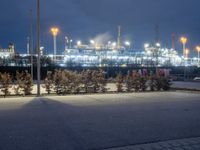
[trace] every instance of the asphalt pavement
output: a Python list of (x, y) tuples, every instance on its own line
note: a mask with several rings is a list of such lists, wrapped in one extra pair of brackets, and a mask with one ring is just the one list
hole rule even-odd
[(200, 137), (200, 93), (182, 92), (160, 92), (150, 93), (146, 93), (121, 94), (89, 95), (63, 96), (36, 98), (14, 98), (0, 99), (0, 150), (97, 150), (141, 144), (171, 140)]

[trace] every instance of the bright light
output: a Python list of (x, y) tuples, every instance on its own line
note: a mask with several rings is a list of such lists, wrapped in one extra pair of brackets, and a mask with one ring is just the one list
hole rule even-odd
[(196, 49), (199, 53), (200, 51), (200, 46), (197, 46)]
[(180, 40), (182, 44), (186, 44), (188, 39), (185, 37), (181, 37)]
[(145, 43), (144, 46), (145, 48), (149, 48), (147, 47), (151, 46), (147, 43)]
[(40, 50), (43, 51), (44, 49), (44, 47), (40, 47)]
[(190, 51), (188, 50), (190, 49), (185, 49), (185, 54), (188, 55)]
[(91, 45), (92, 44), (95, 44), (95, 41), (94, 40), (90, 40)]
[(112, 45), (114, 47), (117, 45), (116, 42), (113, 42)]
[(56, 27), (52, 27), (51, 30), (51, 32), (53, 36), (57, 36), (59, 32), (59, 29)]
[(70, 42), (72, 43), (73, 41), (71, 38)]
[(130, 42), (128, 41), (126, 41), (125, 44), (126, 46), (130, 46)]
[(157, 48), (158, 47), (161, 47), (161, 44), (160, 43), (156, 43)]
[(81, 41), (77, 41), (77, 45), (79, 46), (83, 43)]

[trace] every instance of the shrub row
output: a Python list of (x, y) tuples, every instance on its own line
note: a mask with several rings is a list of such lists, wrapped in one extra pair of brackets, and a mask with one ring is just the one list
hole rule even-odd
[[(102, 70), (95, 71), (93, 70), (87, 70), (80, 72), (65, 70), (55, 70), (54, 72), (48, 71), (46, 77), (43, 82), (43, 88), (46, 90), (47, 94), (55, 93), (59, 95), (85, 93), (103, 93), (107, 92), (107, 84), (108, 80), (106, 78), (106, 73)], [(120, 72), (116, 78), (112, 80), (116, 85), (116, 92), (137, 92), (149, 90), (152, 91), (169, 90), (171, 85), (170, 81), (167, 77), (152, 75), (142, 75), (139, 73), (129, 73), (124, 77)], [(0, 73), (0, 89), (4, 96), (8, 96), (10, 93), (10, 89), (13, 88), (15, 95), (30, 95), (33, 89), (33, 81), (30, 74), (26, 71), (18, 72), (17, 70), (16, 74), (16, 78), (12, 77), (9, 73)]]
[(124, 92), (122, 91), (131, 92), (137, 92), (149, 90), (150, 91), (166, 91), (170, 90), (171, 84), (170, 79), (167, 77), (156, 75), (145, 75), (145, 76), (138, 73), (130, 74), (129, 72), (126, 76), (122, 76), (122, 75), (123, 74), (119, 73), (116, 78), (117, 93), (118, 92)]

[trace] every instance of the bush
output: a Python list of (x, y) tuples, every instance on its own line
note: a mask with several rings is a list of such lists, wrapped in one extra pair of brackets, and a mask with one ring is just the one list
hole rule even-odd
[(170, 90), (172, 84), (169, 78), (165, 77), (163, 77), (162, 80), (162, 88), (165, 92), (166, 91)]
[(132, 86), (136, 93), (137, 92), (140, 90), (140, 74), (136, 73), (135, 72), (133, 78), (133, 82)]
[(129, 71), (126, 77), (126, 90), (127, 92), (131, 92), (133, 87), (133, 78), (130, 73)]
[(106, 85), (107, 87), (107, 81), (105, 75), (106, 74), (103, 70), (99, 70), (98, 77), (98, 83), (100, 88), (100, 92), (101, 92), (105, 93), (107, 90)]
[(11, 86), (12, 82), (12, 78), (9, 73), (0, 73), (0, 86), (2, 93), (3, 91), (3, 96), (5, 97), (9, 95), (10, 95), (9, 88), (13, 86)]
[(51, 71), (48, 71), (45, 79), (44, 80), (44, 86), (43, 86), (48, 94), (50, 94), (52, 90), (54, 81), (53, 80), (53, 75)]
[(80, 92), (81, 88), (81, 74), (76, 72), (73, 72), (72, 75), (72, 82), (73, 80), (72, 85), (72, 92), (76, 94), (78, 94)]
[(32, 90), (33, 90), (33, 81), (31, 75), (31, 73), (30, 75), (26, 69), (25, 73), (23, 70), (21, 73), (17, 71), (16, 74), (16, 85), (14, 89), (15, 90), (15, 94), (18, 95), (22, 93), (24, 95), (30, 95)]
[(143, 76), (139, 76), (139, 80), (138, 78), (139, 82), (139, 87), (141, 91), (146, 91), (147, 87), (147, 78)]
[(121, 73), (119, 73), (116, 78), (116, 80), (117, 92), (123, 92), (123, 77)]
[(154, 80), (155, 80), (155, 87), (157, 91), (161, 91), (163, 85), (162, 81), (162, 77), (158, 76), (156, 76)]
[(56, 93), (57, 94), (61, 94), (62, 92), (62, 85), (61, 84), (63, 79), (62, 78), (62, 71), (60, 70), (55, 70), (54, 74), (53, 75), (53, 80), (54, 90)]
[(149, 78), (149, 85), (148, 85), (150, 89), (150, 91), (155, 91), (156, 87), (155, 80), (155, 76), (151, 75)]
[(24, 76), (24, 85), (23, 90), (25, 95), (30, 95), (32, 90), (33, 90), (33, 81), (31, 75), (28, 71), (25, 71)]

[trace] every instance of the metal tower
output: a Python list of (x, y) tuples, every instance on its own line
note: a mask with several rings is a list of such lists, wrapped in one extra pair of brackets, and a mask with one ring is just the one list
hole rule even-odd
[(117, 46), (118, 51), (121, 47), (121, 26), (118, 26), (118, 32), (117, 45)]
[(176, 34), (172, 33), (172, 49), (175, 50), (175, 35)]

